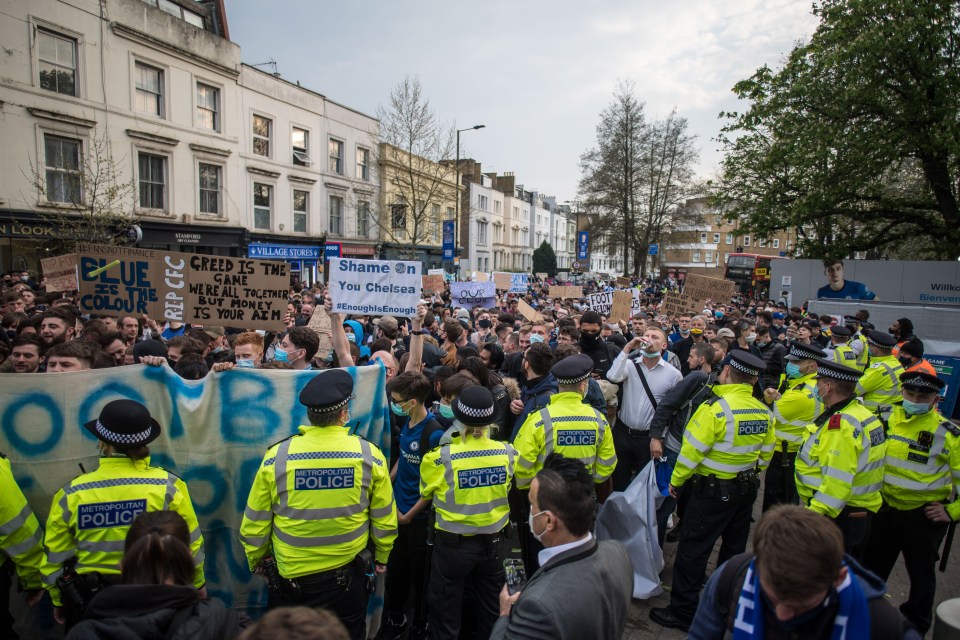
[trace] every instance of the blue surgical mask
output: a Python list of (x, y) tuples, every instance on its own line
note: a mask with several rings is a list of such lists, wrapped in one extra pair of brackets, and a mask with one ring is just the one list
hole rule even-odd
[(817, 400), (823, 401), (823, 397), (819, 389), (819, 385), (814, 384), (813, 389), (813, 397)]
[(799, 365), (793, 362), (787, 362), (785, 368), (785, 372), (788, 377), (792, 379), (801, 377), (802, 373)]
[(911, 416), (916, 415), (921, 415), (927, 413), (932, 409), (932, 405), (925, 403), (920, 403), (911, 401), (904, 399), (902, 405), (906, 414)]
[(400, 417), (406, 417), (410, 415), (407, 410), (403, 409), (401, 405), (395, 402), (391, 402), (390, 405), (391, 411), (396, 415)]
[(288, 353), (282, 349), (276, 348), (274, 354), (274, 360), (278, 362), (288, 362)]
[(255, 368), (255, 364), (253, 359), (244, 359), (235, 361), (238, 368)]
[(641, 350), (641, 354), (645, 357), (648, 358), (656, 358), (661, 356), (661, 352), (659, 351), (645, 351)]
[(454, 419), (454, 413), (451, 405), (440, 403), (438, 409), (438, 413), (443, 417), (447, 419)]
[(544, 337), (538, 334), (533, 334), (531, 333), (529, 337), (530, 342), (531, 344), (544, 343)]

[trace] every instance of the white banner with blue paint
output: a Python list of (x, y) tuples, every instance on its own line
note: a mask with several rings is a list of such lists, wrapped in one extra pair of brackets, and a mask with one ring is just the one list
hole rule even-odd
[(471, 309), (476, 306), (480, 306), (486, 308), (492, 308), (496, 303), (496, 294), (495, 283), (490, 281), (484, 282), (477, 282), (459, 282), (451, 283), (450, 288), (451, 302), (454, 307), (460, 307)]
[(528, 290), (528, 280), (529, 274), (525, 273), (511, 273), (511, 283), (509, 291), (511, 293), (515, 293), (526, 294)]

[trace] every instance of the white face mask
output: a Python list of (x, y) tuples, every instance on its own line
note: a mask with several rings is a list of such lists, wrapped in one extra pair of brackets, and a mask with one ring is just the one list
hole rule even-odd
[(535, 514), (531, 513), (528, 518), (528, 525), (532, 534), (538, 542), (542, 543), (542, 539), (543, 535), (547, 532), (546, 528), (539, 534), (537, 534), (534, 528), (534, 518), (548, 512), (545, 510)]

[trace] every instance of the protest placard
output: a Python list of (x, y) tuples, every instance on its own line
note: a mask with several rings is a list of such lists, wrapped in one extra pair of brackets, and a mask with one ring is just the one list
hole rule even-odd
[[(611, 308), (613, 304), (613, 294), (616, 292), (601, 292), (589, 294), (586, 298), (588, 307), (592, 310), (609, 317), (611, 313)], [(630, 311), (631, 317), (641, 309), (640, 292), (636, 288), (622, 293), (629, 293), (631, 297)]]
[(631, 287), (631, 280), (626, 277), (616, 277), (616, 287), (625, 289)]
[(509, 289), (509, 293), (516, 293), (525, 294), (528, 289), (528, 274), (524, 273), (511, 273), (511, 281)]
[(440, 268), (436, 269), (428, 269), (427, 274), (428, 275), (437, 275), (444, 276), (445, 272), (443, 268)]
[(549, 294), (551, 298), (560, 299), (578, 299), (582, 297), (582, 287), (578, 286), (558, 286), (554, 285), (549, 287)]
[(188, 316), (203, 324), (230, 326), (269, 330), (282, 328), (289, 294), (289, 265), (284, 261), (257, 260), (200, 255), (192, 255), (189, 260), (189, 279)]
[(728, 304), (735, 293), (735, 282), (694, 274), (687, 274), (683, 292), (694, 306), (702, 306), (708, 299), (723, 304)]
[(427, 294), (442, 293), (445, 289), (445, 282), (442, 274), (430, 274), (422, 276), (422, 290)]
[(78, 257), (76, 253), (41, 259), (41, 265), (46, 292), (64, 292), (78, 290), (77, 271)]
[(512, 279), (510, 273), (502, 272), (494, 272), (493, 276), (496, 288), (497, 290), (510, 291)]
[(692, 306), (688, 297), (682, 294), (673, 292), (664, 292), (663, 301), (660, 310), (661, 314), (665, 315), (669, 318), (673, 318), (682, 313), (692, 310)]
[[(180, 256), (186, 254), (169, 254), (155, 250), (118, 246), (77, 243), (78, 271), (79, 307), (82, 313), (116, 316), (146, 314), (154, 318), (162, 318), (166, 320), (186, 321), (184, 298), (185, 275)], [(171, 274), (165, 277), (164, 266), (169, 266)]]
[(485, 272), (476, 272), (476, 275), (475, 280), (479, 282), (485, 282), (489, 281), (489, 277), (487, 273)]
[(542, 322), (543, 318), (541, 314), (522, 299), (518, 299), (518, 310), (523, 317), (533, 322)]
[(628, 321), (632, 316), (631, 310), (633, 298), (632, 294), (628, 291), (622, 291), (618, 290), (613, 292), (613, 296), (610, 310), (609, 319), (612, 322)]
[(317, 353), (323, 358), (332, 348), (332, 329), (331, 320), (323, 305), (317, 305), (312, 314), (307, 326), (315, 332), (319, 336), (320, 345)]
[(548, 273), (539, 272), (535, 274), (540, 280), (544, 280), (548, 278)]
[(470, 309), (476, 306), (480, 306), (486, 308), (490, 308), (496, 305), (496, 288), (495, 283), (489, 282), (456, 282), (451, 284), (451, 304), (455, 307), (461, 307)]
[(367, 260), (347, 258), (331, 258), (330, 263), (329, 285), (333, 304), (333, 311), (337, 313), (373, 315), (391, 315), (405, 317), (415, 317), (422, 284), (421, 262), (380, 260)]

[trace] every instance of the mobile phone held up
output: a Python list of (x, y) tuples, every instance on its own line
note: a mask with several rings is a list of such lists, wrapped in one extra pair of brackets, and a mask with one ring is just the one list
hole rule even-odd
[(525, 569), (522, 560), (516, 559), (506, 559), (503, 564), (506, 575), (506, 582), (509, 594), (513, 595), (522, 590), (526, 583), (526, 578)]

